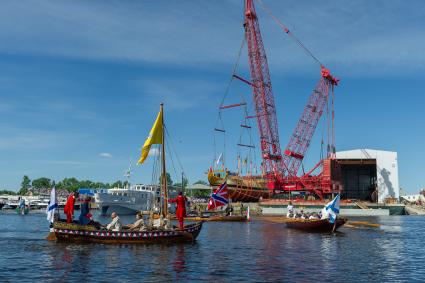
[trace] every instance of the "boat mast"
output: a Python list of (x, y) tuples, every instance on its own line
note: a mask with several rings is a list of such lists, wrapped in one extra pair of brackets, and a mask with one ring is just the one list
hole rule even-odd
[(165, 136), (163, 107), (163, 103), (161, 103), (160, 106), (160, 111), (162, 114), (161, 124), (162, 128), (162, 144), (161, 148), (162, 174), (162, 182), (163, 206), (162, 213), (165, 219), (168, 215), (168, 201), (167, 180), (166, 175), (165, 154)]

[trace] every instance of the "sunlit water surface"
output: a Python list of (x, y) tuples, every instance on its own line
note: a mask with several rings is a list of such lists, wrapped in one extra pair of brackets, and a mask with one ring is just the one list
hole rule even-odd
[[(62, 244), (45, 241), (49, 226), (43, 213), (31, 213), (23, 217), (13, 213), (0, 213), (0, 282), (51, 282), (55, 281), (66, 282), (131, 282), (139, 282), (200, 281), (198, 280), (225, 282), (243, 281), (250, 282), (425, 282), (424, 272), (425, 250), (423, 245), (425, 229), (425, 217), (399, 216), (368, 218), (368, 220), (382, 225), (380, 229), (363, 229), (341, 228), (339, 233), (333, 235), (325, 234), (308, 234), (288, 229), (282, 224), (254, 221), (247, 223), (205, 223), (196, 243), (190, 244), (162, 245), (134, 245)], [(124, 217), (124, 222), (129, 223), (134, 217)], [(103, 224), (109, 219), (98, 217)]]

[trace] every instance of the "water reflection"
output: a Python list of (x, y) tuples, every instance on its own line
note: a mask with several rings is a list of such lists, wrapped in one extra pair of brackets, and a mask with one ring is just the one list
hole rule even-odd
[[(157, 282), (180, 281), (207, 281), (306, 282), (322, 281), (337, 282), (342, 278), (345, 282), (396, 281), (421, 281), (421, 263), (425, 258), (422, 248), (422, 236), (425, 232), (425, 217), (382, 217), (371, 221), (384, 223), (384, 229), (357, 229), (343, 228), (340, 233), (334, 235), (318, 234), (307, 234), (286, 228), (283, 224), (254, 221), (250, 223), (206, 223), (197, 242), (193, 244), (169, 245), (142, 245), (60, 244), (44, 241), (48, 229), (44, 215), (30, 217), (33, 223), (29, 226), (30, 218), (26, 219), (11, 215), (0, 215), (0, 223), (8, 232), (0, 231), (0, 271), (0, 282), (17, 281), (23, 278), (29, 278), (33, 281), (85, 281), (90, 280), (107, 281), (153, 281)], [(34, 230), (33, 226), (40, 227), (38, 232)]]
[(185, 256), (184, 245), (181, 244), (177, 246), (175, 255), (173, 263), (173, 268), (176, 273), (177, 271), (177, 280), (178, 278), (178, 274), (184, 271), (185, 271), (185, 264), (186, 264), (185, 260)]

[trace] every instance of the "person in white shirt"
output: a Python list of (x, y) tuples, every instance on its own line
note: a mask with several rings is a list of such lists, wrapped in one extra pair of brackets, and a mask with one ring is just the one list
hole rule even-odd
[(290, 201), (287, 207), (287, 217), (292, 217), (290, 216), (294, 215), (294, 208), (291, 201)]
[(112, 212), (111, 217), (112, 221), (108, 224), (106, 228), (111, 231), (120, 231), (122, 227), (122, 225), (120, 221), (119, 216), (115, 213), (117, 212)]
[(134, 231), (140, 230), (144, 225), (144, 221), (141, 212), (138, 212), (136, 215), (136, 221), (134, 223), (123, 226), (123, 228), (128, 229)]

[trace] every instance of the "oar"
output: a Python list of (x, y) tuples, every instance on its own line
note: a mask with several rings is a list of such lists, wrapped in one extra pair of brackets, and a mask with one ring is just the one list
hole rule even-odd
[(56, 236), (54, 232), (49, 232), (48, 236), (47, 234), (46, 240), (51, 241), (55, 241), (57, 240)]
[[(378, 228), (382, 225), (375, 223), (371, 223), (367, 221), (347, 221), (347, 224), (344, 226), (349, 227), (353, 226), (354, 228), (356, 225), (359, 226), (364, 226), (374, 228)], [(346, 226), (348, 225), (350, 225), (350, 226)]]

